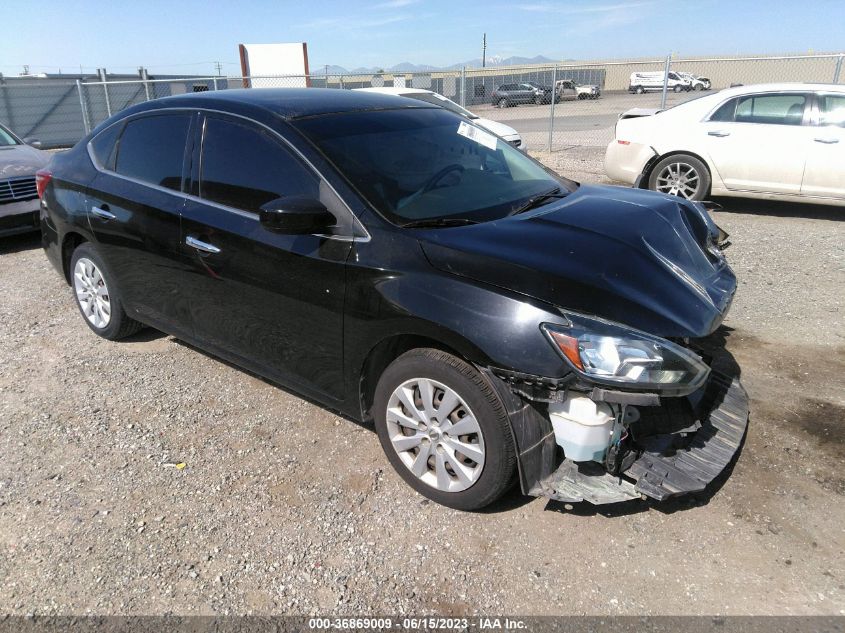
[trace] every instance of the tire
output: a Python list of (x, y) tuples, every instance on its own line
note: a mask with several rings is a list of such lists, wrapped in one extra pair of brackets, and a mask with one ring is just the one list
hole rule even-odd
[(673, 89), (675, 93), (680, 93), (683, 89), (684, 88), (680, 85), (675, 85)]
[[(379, 379), (374, 399), (375, 426), (382, 446), (392, 466), (409, 485), (422, 495), (442, 505), (465, 511), (477, 510), (497, 501), (516, 481), (516, 453), (506, 410), (490, 384), (472, 365), (450, 354), (434, 349), (416, 349), (405, 353), (390, 364)], [(428, 413), (436, 416), (425, 416), (423, 392), (426, 387), (430, 395)], [(459, 426), (463, 432), (456, 438), (448, 431)], [(440, 409), (448, 399), (452, 406), (441, 415)], [(455, 450), (458, 443), (466, 448), (467, 455)], [(413, 410), (402, 402), (414, 404)], [(429, 423), (421, 422), (425, 417), (429, 417)], [(415, 466), (420, 474), (411, 471)]]
[(77, 306), (85, 322), (94, 333), (103, 338), (114, 341), (130, 336), (143, 328), (142, 324), (128, 317), (123, 308), (121, 295), (116, 283), (107, 266), (92, 243), (87, 242), (79, 245), (72, 254), (70, 271), (71, 285)]
[(539, 95), (536, 95), (534, 99), (534, 103), (537, 105), (542, 105), (543, 103), (543, 97)]
[(497, 104), (500, 109), (502, 109), (507, 108), (509, 104), (508, 103), (507, 99), (503, 98), (502, 98), (498, 100)]
[(701, 84), (695, 84), (694, 86), (694, 90), (696, 91), (700, 91), (704, 89), (704, 86)]
[[(657, 163), (650, 173), (648, 183), (649, 189), (697, 201), (703, 200), (710, 192), (711, 178), (707, 166), (699, 159), (693, 156), (685, 154), (676, 154), (664, 158)], [(689, 187), (694, 187), (694, 191), (690, 191)], [(691, 179), (694, 173), (695, 181)]]
[(643, 87), (641, 86), (636, 86), (635, 89), (636, 94), (643, 94), (645, 91)]
[(587, 98), (587, 95), (584, 93), (580, 93), (577, 98), (579, 99), (577, 100), (583, 100)]

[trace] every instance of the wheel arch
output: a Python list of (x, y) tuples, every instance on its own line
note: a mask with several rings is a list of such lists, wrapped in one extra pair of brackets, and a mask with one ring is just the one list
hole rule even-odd
[(71, 283), (70, 270), (70, 266), (74, 251), (82, 244), (90, 240), (80, 233), (73, 231), (69, 231), (63, 237), (61, 245), (61, 261), (63, 274), (66, 281), (69, 285)]
[(658, 163), (666, 158), (677, 155), (687, 155), (696, 158), (703, 163), (708, 171), (712, 189), (714, 178), (714, 170), (709, 161), (701, 154), (697, 152), (683, 149), (678, 149), (655, 155), (647, 162), (643, 169), (639, 182), (639, 188), (644, 189), (649, 189), (649, 181), (652, 173), (655, 167)]
[(484, 367), (489, 361), (485, 354), (475, 345), (460, 335), (453, 332), (443, 333), (430, 332), (422, 331), (396, 333), (386, 336), (373, 346), (366, 355), (360, 368), (358, 384), (358, 395), (361, 419), (366, 422), (372, 422), (372, 407), (377, 383), (384, 370), (398, 357), (413, 349), (430, 348), (439, 350), (453, 355), (480, 368)]

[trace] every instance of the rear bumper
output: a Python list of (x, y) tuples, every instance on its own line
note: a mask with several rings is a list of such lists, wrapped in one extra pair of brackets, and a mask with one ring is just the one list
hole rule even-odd
[(633, 185), (642, 173), (646, 165), (656, 154), (655, 150), (647, 145), (636, 143), (620, 144), (618, 139), (614, 139), (607, 147), (604, 164), (607, 175), (613, 180)]

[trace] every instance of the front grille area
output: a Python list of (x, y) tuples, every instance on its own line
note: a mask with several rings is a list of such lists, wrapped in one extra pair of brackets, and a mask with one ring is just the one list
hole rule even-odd
[(36, 180), (34, 176), (15, 178), (5, 180), (0, 180), (0, 204), (28, 200), (37, 198)]

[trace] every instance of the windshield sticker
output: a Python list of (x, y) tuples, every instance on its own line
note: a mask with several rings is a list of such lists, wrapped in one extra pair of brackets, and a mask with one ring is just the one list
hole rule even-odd
[(490, 149), (495, 150), (496, 148), (497, 138), (493, 135), (473, 126), (466, 122), (460, 122), (457, 133)]

